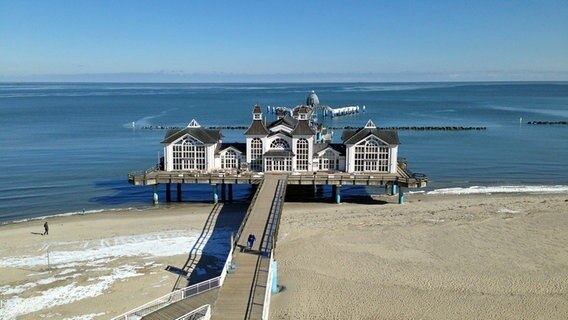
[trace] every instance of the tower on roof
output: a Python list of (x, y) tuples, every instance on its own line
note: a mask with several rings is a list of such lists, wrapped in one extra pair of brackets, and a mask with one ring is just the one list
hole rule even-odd
[(256, 104), (254, 107), (253, 112), (253, 120), (262, 120), (262, 111), (260, 105)]
[(308, 120), (308, 109), (304, 106), (300, 106), (302, 107), (298, 108), (298, 120)]
[(373, 121), (372, 120), (368, 120), (368, 121), (365, 126), (365, 128), (376, 128), (376, 127)]
[(306, 105), (313, 107), (315, 107), (319, 105), (319, 99), (314, 90), (312, 90), (310, 94), (307, 98), (306, 103)]

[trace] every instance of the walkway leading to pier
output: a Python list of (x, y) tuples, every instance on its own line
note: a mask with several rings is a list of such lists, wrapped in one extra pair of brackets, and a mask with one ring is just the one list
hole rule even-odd
[[(232, 260), (236, 267), (236, 272), (228, 274), (223, 285), (219, 290), (218, 297), (213, 309), (212, 319), (262, 319), (266, 291), (272, 288), (266, 288), (270, 264), (270, 253), (274, 247), (277, 234), (279, 216), (281, 212), (286, 186), (287, 174), (266, 174), (264, 180), (237, 242), (237, 246)], [(258, 238), (251, 250), (246, 250), (248, 235), (253, 234)]]

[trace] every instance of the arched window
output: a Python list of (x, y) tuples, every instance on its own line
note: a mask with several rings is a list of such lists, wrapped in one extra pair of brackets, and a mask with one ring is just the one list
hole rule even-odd
[(237, 153), (233, 150), (227, 150), (221, 157), (221, 168), (224, 169), (237, 169), (239, 165), (239, 161)]
[(290, 148), (288, 142), (283, 139), (279, 138), (277, 138), (271, 143), (270, 148), (271, 149), (278, 149), (289, 150)]
[(205, 147), (200, 141), (196, 140), (188, 136), (173, 145), (173, 170), (201, 170), (205, 169)]
[(297, 141), (296, 146), (296, 169), (299, 171), (307, 171), (308, 169), (308, 160), (309, 144), (307, 139), (303, 138), (302, 138)]
[(320, 170), (337, 170), (338, 168), (336, 164), (338, 160), (335, 153), (331, 150), (327, 150), (324, 154), (319, 157), (319, 166)]
[(378, 139), (372, 137), (355, 146), (355, 159), (354, 170), (360, 172), (366, 171), (373, 172), (389, 172), (389, 150), (388, 146), (384, 146)]
[(254, 138), (251, 142), (251, 170), (256, 171), (261, 171), (262, 169), (262, 158), (263, 144), (261, 139), (259, 138)]

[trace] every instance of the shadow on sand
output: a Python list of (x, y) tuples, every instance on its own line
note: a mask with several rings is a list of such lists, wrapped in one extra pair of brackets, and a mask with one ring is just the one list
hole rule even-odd
[[(315, 190), (313, 185), (307, 185), (303, 186), (299, 185), (288, 185), (286, 193), (285, 201), (288, 202), (324, 203), (334, 203), (337, 201), (333, 196), (331, 186), (318, 186)], [(372, 196), (368, 189), (363, 186), (343, 186), (341, 192), (341, 202), (346, 202), (358, 204), (383, 205), (389, 203), (388, 201), (376, 199)]]
[(189, 252), (188, 257), (184, 265), (180, 269), (187, 273), (187, 276), (183, 274), (179, 276), (174, 286), (173, 290), (175, 290), (219, 276), (223, 270), (231, 245), (231, 234), (236, 233), (248, 208), (248, 204), (243, 203), (227, 204), (228, 205), (218, 204), (214, 205), (208, 217), (200, 235), (194, 245)]

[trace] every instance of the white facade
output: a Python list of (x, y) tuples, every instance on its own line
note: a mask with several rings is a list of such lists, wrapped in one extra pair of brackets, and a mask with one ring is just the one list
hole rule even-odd
[(396, 173), (398, 164), (397, 158), (398, 150), (398, 145), (390, 145), (384, 141), (373, 135), (371, 135), (355, 144), (346, 145), (346, 172), (352, 173), (365, 172)]
[(215, 152), (216, 144), (206, 144), (198, 140), (194, 137), (188, 134), (187, 134), (164, 146), (164, 167), (166, 171), (190, 171), (194, 170), (207, 171), (214, 170), (216, 166), (214, 152)]
[(201, 128), (194, 119), (185, 129), (168, 131), (164, 140), (164, 171), (221, 171), (247, 169), (251, 171), (264, 172), (276, 171), (281, 172), (313, 172), (317, 171), (359, 173), (377, 173), (390, 174), (397, 173), (398, 165), (398, 136), (395, 131), (378, 130), (371, 120), (366, 126), (357, 130), (344, 130), (341, 144), (332, 144), (328, 142), (315, 142), (316, 130), (311, 127), (305, 109), (301, 108), (297, 119), (289, 117), (280, 119), (268, 124), (262, 122), (262, 114), (258, 105), (253, 112), (253, 122), (245, 134), (247, 142), (243, 143), (222, 144), (220, 131)]

